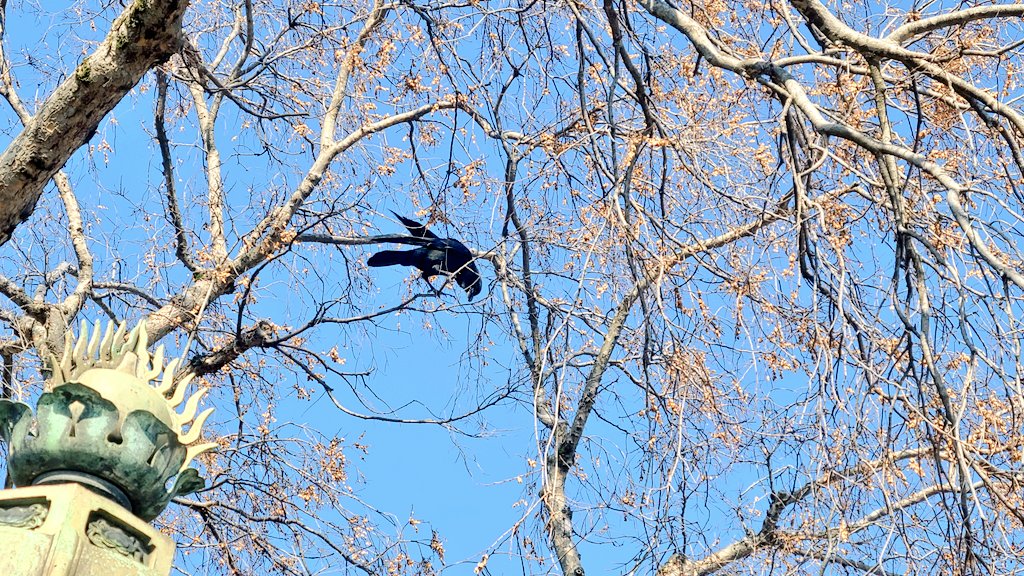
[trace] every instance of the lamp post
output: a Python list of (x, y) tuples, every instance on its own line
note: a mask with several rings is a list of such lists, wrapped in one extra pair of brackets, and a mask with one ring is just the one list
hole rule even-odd
[(69, 330), (62, 359), (50, 358), (50, 373), (34, 413), (28, 404), (0, 399), (0, 439), (8, 445), (8, 473), (16, 488), (0, 491), (0, 576), (78, 576), (168, 575), (176, 544), (147, 523), (162, 513), (172, 497), (200, 490), (205, 482), (189, 464), (198, 455), (214, 448), (216, 443), (198, 443), (201, 429), (212, 408), (196, 416), (198, 405), (207, 388), (201, 387), (184, 401), (191, 376), (176, 378), (177, 359), (164, 366), (162, 345), (150, 356), (147, 335), (142, 322), (127, 334), (123, 324), (115, 329), (111, 322), (103, 332), (98, 321), (91, 330), (87, 321), (76, 338)]

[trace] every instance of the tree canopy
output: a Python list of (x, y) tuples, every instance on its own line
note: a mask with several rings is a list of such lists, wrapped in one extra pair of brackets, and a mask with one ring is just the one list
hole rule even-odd
[[(68, 326), (93, 317), (146, 322), (147, 331), (213, 387), (218, 452), (202, 457), (210, 488), (176, 503), (161, 525), (180, 542), (182, 572), (238, 574), (488, 574), (1006, 574), (1018, 572), (1024, 551), (1024, 391), (1021, 380), (1024, 305), (1023, 4), (928, 1), (679, 1), (219, 0), (50, 3), (0, 0), (0, 311), (1, 395), (28, 400), (41, 391), (41, 360), (61, 346)], [(519, 463), (520, 499), (476, 505), (481, 516), (517, 505), (518, 516), (467, 564), (444, 554), (461, 531), (399, 519), (409, 511), (361, 498), (361, 455), (374, 449), (374, 432), (351, 438), (311, 424), (303, 404), (358, 435), (367, 425), (400, 436), (438, 429), (451, 434), (451, 449), (493, 451)], [(414, 243), (389, 209), (472, 247), (485, 289), (470, 303), (452, 279), (435, 295), (412, 270), (370, 269), (365, 260), (380, 249)], [(396, 392), (388, 374), (403, 361), (418, 376), (412, 397)], [(434, 349), (458, 358), (441, 372), (424, 368)], [(517, 444), (500, 433), (512, 421), (532, 439)]]

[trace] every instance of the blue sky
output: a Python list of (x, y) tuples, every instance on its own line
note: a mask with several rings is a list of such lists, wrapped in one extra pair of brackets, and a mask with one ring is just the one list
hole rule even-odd
[[(348, 372), (369, 372), (369, 377), (328, 378), (338, 400), (354, 412), (369, 413), (373, 408), (392, 417), (415, 419), (460, 414), (513, 382), (519, 395), (457, 424), (458, 432), (434, 425), (368, 421), (341, 413), (319, 388), (296, 371), (267, 370), (276, 379), (277, 420), (305, 425), (326, 437), (367, 446), (366, 454), (350, 448), (352, 485), (359, 500), (382, 511), (383, 529), (400, 529), (405, 537), (428, 542), (432, 528), (444, 539), (451, 574), (470, 574), (481, 553), (499, 543), (490, 564), (493, 575), (522, 573), (514, 540), (504, 540), (505, 533), (537, 502), (538, 472), (528, 464), (541, 452), (522, 367), (493, 285), (493, 269), (480, 265), (488, 287), (471, 305), (451, 286), (443, 298), (420, 301), (422, 307), (446, 306), (433, 314), (414, 311), (379, 318), (373, 327), (321, 328), (309, 333), (308, 347), (323, 354), (336, 346)], [(148, 271), (153, 262), (173, 262), (167, 227), (156, 214), (162, 209), (159, 155), (152, 137), (153, 78), (151, 73), (100, 127), (91, 145), (110, 145), (76, 155), (67, 167), (86, 212), (100, 266), (128, 279), (149, 282), (158, 294), (186, 280), (181, 267), (158, 274)], [(439, 235), (457, 235), (478, 249), (487, 250), (501, 240), (501, 197), (466, 198), (446, 188), (447, 144), (423, 151), (430, 184), (424, 187), (412, 162), (401, 163), (391, 176), (374, 171), (383, 146), (405, 147), (405, 126), (372, 137), (367, 154), (339, 162), (336, 195), (348, 199), (363, 189), (370, 198), (359, 209), (368, 235), (403, 232), (388, 210), (411, 216), (437, 194), (453, 224), (433, 227)], [(575, 515), (576, 527), (588, 538), (579, 547), (589, 574), (622, 574), (646, 537), (637, 520), (613, 509), (629, 487), (621, 472), (647, 471), (633, 444), (643, 440), (644, 431), (622, 432), (642, 420), (634, 415), (644, 400), (635, 387), (613, 369), (605, 378), (623, 402), (611, 407), (606, 421), (593, 417), (580, 470), (608, 487), (609, 502), (593, 502), (593, 493), (572, 479), (570, 497), (583, 493), (584, 507)], [(360, 261), (376, 247), (352, 247), (319, 251), (299, 246), (281, 261), (292, 269), (272, 268), (261, 278), (262, 300), (248, 309), (247, 321), (268, 317), (284, 325), (301, 324), (316, 301), (345, 297), (349, 286), (356, 297), (336, 304), (339, 317), (381, 309), (427, 287), (407, 268), (365, 270)], [(249, 203), (254, 191), (274, 193), (277, 201), (294, 186), (311, 159), (302, 142), (285, 129), (272, 134), (292, 156), (278, 165), (262, 153), (258, 132), (228, 103), (216, 131), (223, 150), (234, 226), (242, 230), (263, 211)], [(40, 17), (24, 3), (9, 6), (8, 43), (23, 98), (43, 96), (61, 77), (63, 68), (81, 56), (80, 39), (102, 37), (111, 8), (91, 26), (90, 17), (67, 21)], [(770, 328), (746, 310), (746, 330), (730, 334), (736, 302), (715, 292), (719, 279), (696, 273), (682, 298), (708, 302), (726, 328), (713, 344), (722, 374), (738, 373), (737, 386), (749, 388), (759, 400), (785, 406), (793, 400), (821, 392), (806, 374), (789, 372), (773, 380), (757, 356), (757, 338)], [(708, 483), (717, 494), (696, 493), (679, 516), (706, 529), (699, 536), (711, 541), (742, 536), (739, 518), (751, 507), (763, 511), (767, 482), (763, 466), (747, 451), (738, 462), (711, 462), (708, 467), (729, 466), (727, 475)], [(197, 135), (172, 123), (171, 138), (177, 163), (179, 192), (189, 210), (199, 214), (204, 187)], [(503, 162), (490, 143), (459, 139), (450, 154), (457, 166), (484, 158), (484, 173), (492, 182), (500, 178)], [(785, 445), (774, 458), (775, 482), (796, 485), (808, 479), (801, 463), (811, 456)], [(51, 189), (31, 223), (43, 226), (60, 212)], [(215, 419), (228, 431), (233, 421), (226, 388), (211, 396), (221, 403)], [(44, 241), (25, 236), (20, 244), (30, 260), (42, 266)], [(810, 301), (810, 287), (793, 279), (777, 278), (777, 293), (794, 290)], [(0, 112), (0, 143), (9, 140), (18, 129), (7, 111)], [(676, 480), (700, 476), (704, 462), (683, 462)], [(13, 275), (21, 262), (7, 245), (0, 272)], [(783, 263), (789, 254), (767, 253), (750, 256), (761, 263)], [(870, 260), (888, 267), (892, 252), (884, 246)], [(337, 566), (313, 561), (314, 569), (330, 574), (344, 572)], [(535, 518), (528, 523), (531, 538), (543, 539), (543, 530)], [(523, 122), (543, 110), (510, 109)], [(690, 414), (694, 434), (704, 433), (701, 414)], [(523, 184), (537, 198), (545, 198), (540, 182)], [(185, 338), (173, 337), (166, 344), (179, 353)], [(755, 410), (747, 426), (760, 429), (762, 415)], [(439, 139), (447, 143), (451, 128), (445, 118)], [(295, 386), (312, 391), (308, 399), (296, 398)], [(565, 90), (565, 84), (549, 79), (551, 90)], [(410, 518), (423, 522), (418, 531), (407, 523)], [(148, 255), (155, 234), (159, 247)], [(618, 535), (636, 540), (614, 543)], [(513, 88), (509, 101), (523, 95)], [(42, 64), (25, 67), (30, 58)]]

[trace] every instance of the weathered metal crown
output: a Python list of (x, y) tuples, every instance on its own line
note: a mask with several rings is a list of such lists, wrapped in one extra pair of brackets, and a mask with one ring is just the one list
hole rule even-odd
[[(195, 378), (191, 373), (179, 379), (175, 374), (181, 359), (174, 358), (164, 367), (164, 345), (158, 346), (151, 357), (148, 348), (148, 335), (145, 328), (145, 322), (141, 322), (126, 335), (125, 323), (121, 322), (116, 329), (112, 321), (108, 323), (101, 337), (101, 322), (97, 321), (90, 332), (89, 321), (84, 321), (76, 339), (72, 331), (66, 332), (64, 351), (60, 362), (51, 354), (50, 361), (52, 373), (44, 388), (49, 391), (68, 382), (76, 382), (91, 387), (117, 406), (119, 393), (105, 394), (112, 386), (125, 384), (121, 378), (111, 378), (110, 370), (138, 379), (137, 385), (143, 385), (153, 390), (154, 394), (144, 405), (177, 434), (179, 443), (187, 447), (187, 456), (180, 469), (184, 471), (195, 457), (216, 447), (216, 442), (191, 446), (200, 437), (202, 426), (215, 408), (208, 408), (195, 417), (199, 402), (208, 391), (208, 387), (200, 387), (187, 401), (183, 410), (179, 413), (174, 410), (183, 403), (188, 385)], [(150, 387), (150, 383), (163, 373), (160, 385)], [(122, 409), (120, 421), (122, 425), (128, 412)], [(188, 432), (183, 433), (183, 426), (192, 424)], [(138, 404), (125, 408), (138, 409)], [(160, 405), (162, 399), (165, 406)]]
[[(171, 498), (199, 490), (206, 484), (195, 469), (187, 467), (195, 457), (216, 447), (216, 443), (198, 443), (202, 427), (214, 408), (196, 415), (198, 404), (209, 388), (201, 387), (185, 401), (186, 390), (193, 377), (175, 375), (180, 361), (176, 359), (163, 366), (164, 346), (159, 346), (152, 357), (148, 351), (148, 336), (143, 322), (127, 334), (124, 326), (108, 323), (104, 331), (98, 321), (93, 327), (85, 321), (77, 337), (69, 331), (66, 335), (62, 359), (49, 358), (51, 374), (38, 401), (35, 415), (29, 405), (0, 398), (0, 439), (8, 444), (8, 470), (16, 486), (77, 482), (121, 504), (146, 521), (153, 519), (166, 507)], [(160, 383), (150, 384), (160, 376)], [(181, 413), (175, 410), (184, 403)]]

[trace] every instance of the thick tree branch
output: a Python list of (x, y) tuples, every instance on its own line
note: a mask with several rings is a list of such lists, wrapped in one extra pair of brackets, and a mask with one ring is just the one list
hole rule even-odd
[(343, 101), (348, 95), (348, 90), (352, 75), (356, 67), (362, 52), (373, 33), (379, 28), (387, 14), (388, 8), (382, 0), (375, 0), (361, 30), (349, 49), (345, 53), (332, 95), (323, 120), (320, 138), (321, 149), (326, 149), (336, 145), (335, 140), (335, 132), (337, 124), (337, 117)]
[[(203, 146), (205, 172), (207, 187), (207, 200), (209, 215), (210, 248), (214, 259), (221, 261), (227, 258), (228, 252), (224, 225), (225, 195), (220, 152), (216, 140), (215, 129), (219, 108), (218, 104), (222, 99), (220, 95), (215, 96), (212, 103), (207, 103), (205, 87), (199, 82), (203, 74), (196, 69), (196, 79), (187, 83), (193, 99)], [(198, 50), (190, 46), (189, 50), (198, 54)], [(196, 58), (197, 66), (201, 66)]]
[(232, 337), (230, 341), (214, 350), (192, 357), (182, 371), (182, 376), (189, 374), (201, 376), (215, 372), (228, 365), (248, 350), (253, 348), (266, 346), (273, 336), (274, 325), (266, 320), (262, 320), (246, 328), (239, 334)]
[(75, 151), (91, 138), (103, 117), (136, 85), (146, 71), (176, 52), (181, 42), (181, 22), (189, 0), (136, 0), (115, 20), (107, 37), (52, 94), (0, 157), (0, 244), (6, 243), (16, 227), (32, 213), (44, 187)]
[[(68, 230), (77, 260), (77, 266), (75, 270), (77, 285), (71, 294), (61, 302), (60, 307), (62, 316), (67, 319), (74, 318), (81, 309), (92, 292), (94, 276), (93, 263), (93, 257), (88, 245), (82, 213), (69, 179), (63, 171), (58, 171), (54, 178), (68, 221)], [(54, 343), (58, 347), (62, 344), (63, 334), (58, 334)]]
[(367, 236), (342, 236), (313, 233), (303, 233), (295, 237), (295, 242), (316, 243), (343, 246), (351, 246), (372, 245), (384, 243), (394, 243), (424, 246), (429, 243), (428, 239), (406, 235), (390, 234)]
[(887, 39), (893, 42), (900, 43), (919, 35), (942, 28), (962, 25), (967, 23), (984, 19), (1020, 16), (1024, 15), (1024, 4), (980, 6), (957, 10), (910, 22), (901, 26), (888, 35)]

